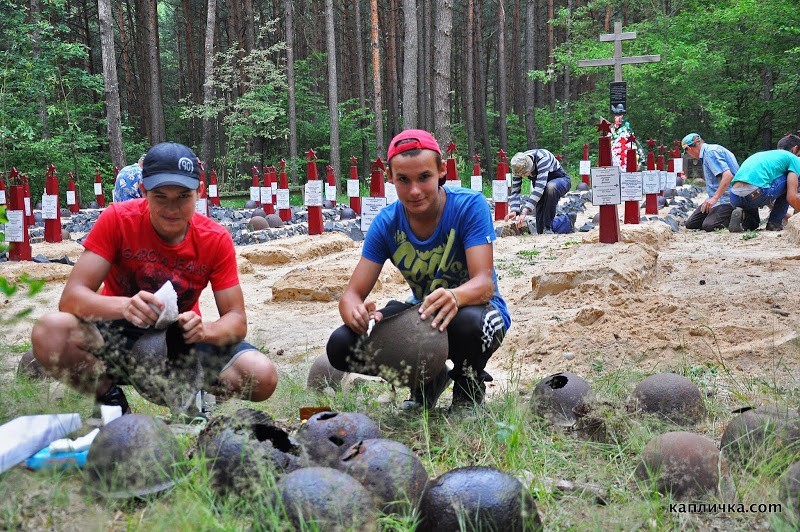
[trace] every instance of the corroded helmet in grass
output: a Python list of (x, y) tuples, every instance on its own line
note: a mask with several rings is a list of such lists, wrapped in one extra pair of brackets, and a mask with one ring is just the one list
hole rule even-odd
[(682, 425), (693, 425), (705, 418), (707, 412), (700, 389), (688, 378), (672, 373), (659, 373), (643, 379), (634, 389), (631, 396), (630, 404), (632, 408), (656, 415), (674, 423)]
[(197, 446), (207, 459), (206, 466), (210, 474), (212, 487), (222, 493), (237, 493), (243, 496), (257, 497), (268, 485), (268, 480), (300, 468), (302, 464), (300, 459), (301, 447), (267, 413), (251, 409), (240, 409), (232, 416), (215, 416), (206, 426), (198, 437)]
[(124, 499), (151, 495), (172, 487), (181, 472), (183, 460), (182, 450), (176, 438), (164, 422), (147, 415), (139, 414), (126, 414), (102, 427), (93, 442), (88, 454), (85, 468), (88, 474), (87, 490), (96, 496), (113, 499)]
[(800, 421), (796, 410), (780, 405), (772, 405), (752, 409), (748, 408), (741, 411), (729, 421), (722, 435), (720, 445), (722, 453), (733, 462), (745, 467), (757, 464), (769, 458), (779, 447), (791, 441), (792, 433), (796, 433), (797, 429), (793, 429)]
[(339, 387), (346, 373), (335, 368), (330, 363), (326, 353), (321, 353), (312, 364), (307, 377), (307, 388), (322, 391), (329, 386), (335, 390)]
[(337, 468), (347, 473), (363, 484), (372, 494), (379, 508), (386, 513), (403, 513), (403, 509), (414, 509), (418, 504), (428, 480), (427, 472), (415, 453), (404, 444), (390, 439), (366, 439), (355, 444), (345, 451), (340, 457)]
[[(507, 532), (518, 531), (541, 530), (542, 525), (533, 499), (518, 479), (507, 473), (490, 467), (465, 467), (452, 470), (429, 482), (423, 495), (420, 505), (420, 530), (435, 532), (450, 532), (456, 530), (495, 530)], [(462, 522), (467, 526), (463, 529)]]
[(318, 464), (335, 467), (342, 453), (351, 446), (362, 440), (382, 437), (381, 431), (376, 423), (364, 414), (351, 412), (321, 412), (311, 416), (298, 430), (296, 434), (296, 439), (304, 448), (311, 459)]
[(448, 334), (430, 326), (432, 317), (421, 321), (418, 304), (399, 313), (384, 318), (374, 325), (371, 333), (362, 347), (362, 358), (373, 373), (396, 385), (415, 387), (421, 383), (427, 383), (440, 373), (448, 357)]
[(674, 497), (681, 498), (719, 491), (720, 475), (728, 476), (728, 463), (720, 454), (714, 441), (702, 435), (686, 432), (667, 432), (649, 441), (642, 452), (641, 460), (635, 472), (637, 479), (654, 483), (657, 490), (662, 494), (671, 492)]
[(535, 385), (531, 401), (533, 413), (546, 419), (557, 426), (571, 426), (575, 424), (576, 419), (573, 409), (581, 403), (589, 400), (593, 395), (590, 384), (581, 377), (573, 373), (565, 371), (548, 376)]
[(341, 471), (327, 467), (310, 467), (293, 471), (279, 480), (275, 488), (277, 498), (282, 504), (288, 519), (297, 530), (351, 531), (376, 531), (376, 511), (371, 495), (364, 486), (351, 476)]
[(788, 510), (787, 514), (791, 522), (796, 525), (800, 524), (800, 462), (796, 462), (788, 468), (781, 478), (780, 499), (780, 503), (788, 505)]

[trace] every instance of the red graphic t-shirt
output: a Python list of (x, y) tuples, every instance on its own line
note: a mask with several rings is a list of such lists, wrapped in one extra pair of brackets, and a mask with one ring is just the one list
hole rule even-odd
[(196, 213), (192, 217), (184, 240), (176, 245), (165, 244), (158, 236), (150, 221), (149, 207), (145, 199), (138, 199), (120, 203), (112, 203), (101, 215), (83, 243), (84, 247), (109, 261), (112, 266), (104, 281), (102, 295), (131, 297), (142, 290), (154, 293), (169, 279), (177, 292), (179, 313), (193, 310), (199, 314), (199, 298), (202, 291), (210, 282), (213, 291), (220, 291), (239, 284), (238, 273), (233, 242), (228, 232), (215, 221)]

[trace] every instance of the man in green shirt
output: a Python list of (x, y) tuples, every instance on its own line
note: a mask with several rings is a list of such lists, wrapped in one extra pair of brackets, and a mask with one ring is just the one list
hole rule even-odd
[(774, 203), (770, 212), (766, 227), (767, 231), (780, 231), (783, 227), (783, 220), (787, 213), (790, 205), (800, 211), (800, 194), (798, 194), (798, 179), (800, 175), (800, 138), (796, 135), (787, 135), (778, 142), (778, 149), (755, 153), (745, 160), (733, 178), (730, 193), (731, 204), (734, 208), (729, 228), (730, 232), (743, 232), (743, 219), (759, 218), (758, 208)]

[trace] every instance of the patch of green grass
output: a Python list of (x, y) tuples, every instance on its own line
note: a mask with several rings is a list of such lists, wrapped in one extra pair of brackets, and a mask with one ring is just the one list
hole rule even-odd
[(754, 230), (749, 230), (745, 232), (744, 233), (741, 238), (745, 241), (748, 240), (753, 239), (758, 237), (758, 233)]
[[(643, 448), (651, 438), (669, 430), (691, 430), (718, 441), (722, 430), (743, 397), (760, 404), (778, 400), (793, 408), (800, 404), (795, 376), (788, 374), (784, 362), (778, 361), (758, 375), (736, 376), (712, 358), (702, 364), (683, 360), (660, 361), (657, 367), (647, 367), (628, 359), (619, 361), (600, 351), (584, 355), (591, 370), (585, 375), (602, 406), (597, 411), (605, 425), (607, 437), (603, 443), (581, 439), (571, 430), (554, 427), (533, 414), (531, 392), (534, 383), (520, 382), (521, 369), (529, 361), (521, 354), (512, 354), (505, 368), (511, 377), (494, 392), (481, 416), (468, 420), (446, 412), (451, 392), (446, 391), (435, 411), (411, 414), (398, 411), (394, 405), (406, 398), (407, 389), (394, 390), (387, 382), (356, 381), (332, 393), (305, 390), (306, 371), (314, 357), (310, 354), (283, 373), (275, 396), (265, 403), (254, 404), (241, 401), (221, 403), (216, 413), (230, 415), (243, 406), (265, 410), (291, 430), (299, 427), (298, 409), (303, 406), (329, 406), (332, 410), (364, 412), (380, 426), (385, 437), (402, 442), (417, 454), (431, 478), (458, 467), (477, 465), (497, 468), (521, 478), (535, 499), (543, 523), (551, 530), (686, 530), (747, 530), (757, 527), (791, 530), (781, 514), (671, 514), (669, 504), (681, 502), (658, 492), (654, 483), (638, 481), (634, 474)], [(89, 475), (79, 470), (31, 472), (17, 467), (0, 476), (0, 528), (87, 528), (239, 530), (243, 529), (290, 530), (279, 504), (271, 499), (273, 477), (255, 494), (246, 490), (223, 496), (213, 490), (206, 460), (196, 452), (184, 463), (186, 474), (172, 490), (144, 500), (112, 503), (95, 500), (82, 492)], [(627, 410), (627, 399), (640, 379), (656, 371), (671, 371), (687, 376), (702, 389), (710, 416), (696, 427), (681, 427)], [(62, 399), (47, 399), (53, 381), (38, 382), (14, 377), (3, 380), (0, 422), (27, 413), (78, 412), (87, 417), (93, 401), (67, 390)], [(796, 445), (773, 449), (747, 471), (732, 463), (736, 503), (779, 503), (779, 478), (788, 465), (800, 458)], [(379, 530), (415, 531), (417, 515), (380, 515)], [(128, 386), (125, 390), (136, 411), (163, 416), (164, 410), (143, 400)], [(18, 356), (17, 345), (0, 349), (1, 366), (10, 367)], [(709, 494), (697, 497), (704, 503), (724, 502), (719, 495)], [(558, 480), (567, 480), (578, 486), (574, 491), (555, 487)], [(187, 451), (194, 447), (193, 435), (179, 439)]]

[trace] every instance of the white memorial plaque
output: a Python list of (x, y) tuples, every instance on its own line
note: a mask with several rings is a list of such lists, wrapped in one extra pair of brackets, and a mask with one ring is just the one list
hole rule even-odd
[(642, 172), (621, 172), (621, 201), (640, 201), (642, 198)]
[(674, 167), (674, 171), (677, 173), (683, 173), (683, 158), (674, 158), (673, 161)]
[(6, 199), (6, 191), (4, 190), (0, 190), (0, 205), (5, 205), (7, 200)]
[(386, 198), (380, 197), (361, 197), (361, 228), (362, 232), (366, 233), (374, 219), (378, 214), (386, 205)]
[(325, 196), (328, 201), (336, 201), (336, 186), (334, 185), (330, 185), (326, 183), (325, 186)]
[(252, 201), (256, 201), (256, 202), (260, 201), (260, 188), (262, 187), (255, 186), (251, 186), (250, 189), (250, 200)]
[(579, 164), (579, 173), (582, 175), (589, 175), (591, 170), (591, 161), (587, 160), (581, 160)]
[(271, 183), (271, 189), (273, 197), (275, 195), (276, 195), (278, 188), (278, 183), (279, 182), (275, 181)]
[(461, 185), (461, 181), (457, 179), (453, 180), (446, 180), (445, 185), (449, 186), (452, 188), (459, 188), (463, 185)]
[(200, 214), (206, 216), (208, 215), (208, 202), (207, 198), (198, 198), (195, 207), (195, 211)]
[(492, 182), (492, 197), (495, 202), (508, 202), (508, 187), (506, 181), (494, 180)]
[(667, 172), (662, 170), (663, 171), (659, 171), (659, 187), (660, 187), (659, 191), (662, 191), (666, 189), (667, 179)]
[(347, 179), (347, 197), (359, 197), (360, 193), (359, 186), (359, 180), (355, 179)]
[(272, 204), (272, 190), (270, 186), (260, 187), (260, 200), (262, 204)]
[(595, 206), (610, 205), (617, 205), (621, 203), (620, 171), (619, 167), (612, 166), (610, 167), (599, 167), (591, 168), (591, 176), (592, 204)]
[(323, 182), (320, 180), (308, 180), (305, 185), (305, 205), (309, 207), (312, 206), (322, 206), (322, 188)]
[(31, 204), (31, 198), (29, 197), (24, 197), (24, 211), (26, 216), (30, 216), (32, 215)]
[(386, 201), (387, 205), (396, 202), (398, 198), (395, 185), (392, 183), (387, 182), (385, 185), (385, 193)]
[(643, 194), (658, 194), (660, 191), (660, 172), (657, 170), (648, 170), (642, 172), (643, 190)]
[(210, 184), (208, 187), (208, 196), (213, 198), (218, 196), (218, 185), (216, 184)]
[(102, 187), (101, 183), (94, 182), (94, 194), (97, 196), (102, 195)]
[(76, 203), (76, 192), (74, 191), (66, 191), (66, 199), (67, 205), (75, 205)]
[(5, 229), (4, 240), (7, 242), (24, 242), (24, 212), (21, 210), (6, 210), (7, 223), (5, 225)]
[(289, 189), (278, 189), (276, 195), (276, 201), (277, 205), (276, 205), (278, 209), (290, 209), (290, 193)]
[(474, 175), (472, 176), (471, 177), (470, 183), (471, 185), (471, 189), (475, 191), (482, 192), (483, 188), (482, 187), (482, 176), (480, 175)]
[(50, 195), (44, 194), (42, 197), (42, 218), (46, 220), (50, 219), (53, 220), (58, 219), (58, 197), (55, 195)]
[(510, 188), (512, 185), (512, 174), (509, 172), (510, 173), (506, 173), (506, 183), (508, 188)]
[(676, 188), (677, 184), (677, 173), (675, 172), (667, 172), (667, 177), (665, 185), (666, 185), (664, 190), (672, 189)]

